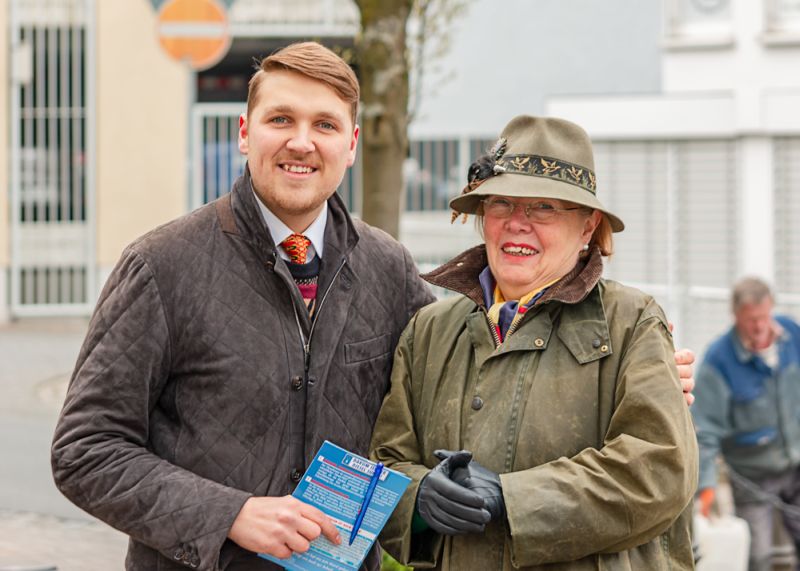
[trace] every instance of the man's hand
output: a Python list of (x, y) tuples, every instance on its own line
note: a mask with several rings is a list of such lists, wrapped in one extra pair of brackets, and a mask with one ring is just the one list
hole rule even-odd
[(246, 501), (234, 522), (227, 537), (243, 548), (253, 552), (269, 554), (275, 557), (283, 559), (290, 557), (293, 552), (303, 553), (309, 549), (310, 542), (322, 534), (331, 542), (338, 545), (341, 541), (338, 531), (329, 518), (321, 511), (290, 496), (281, 497), (252, 497)]
[(711, 512), (711, 507), (714, 502), (715, 496), (715, 490), (712, 486), (699, 491), (698, 498), (699, 510), (700, 514), (709, 519)]

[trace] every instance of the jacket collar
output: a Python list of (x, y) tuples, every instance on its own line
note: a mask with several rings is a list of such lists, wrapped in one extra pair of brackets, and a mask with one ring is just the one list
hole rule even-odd
[[(547, 349), (555, 333), (578, 363), (583, 364), (606, 357), (614, 352), (601, 292), (597, 286), (601, 276), (603, 264), (599, 250), (594, 249), (587, 258), (580, 259), (573, 270), (548, 289), (536, 305), (541, 311), (529, 313), (538, 315), (538, 319), (524, 319), (515, 333), (511, 335), (497, 348), (491, 344), (485, 318), (480, 318), (480, 313), (471, 312), (467, 317), (467, 326), (477, 355), (483, 355), (481, 360), (516, 351), (541, 351)], [(486, 309), (482, 290), (478, 282), (478, 276), (487, 264), (485, 247), (481, 245), (468, 250), (442, 266), (422, 277), (431, 284), (461, 293), (480, 307)], [(544, 305), (548, 301), (558, 301), (563, 303)]]
[[(479, 245), (468, 250), (433, 271), (422, 275), (423, 279), (434, 285), (463, 294), (481, 307), (485, 307), (482, 289), (479, 282), (479, 275), (488, 264), (485, 245)], [(585, 299), (598, 282), (602, 274), (603, 264), (599, 249), (594, 248), (588, 257), (580, 259), (572, 271), (548, 289), (536, 305), (552, 300), (570, 304), (575, 304)]]
[[(328, 208), (321, 208), (317, 216), (308, 227), (302, 231), (302, 235), (306, 237), (310, 242), (309, 251), (307, 255), (307, 259), (311, 259), (312, 253), (320, 258), (324, 257), (324, 233), (327, 222), (328, 212)], [(256, 196), (256, 203), (263, 217), (274, 244), (281, 244), (290, 236), (296, 233), (290, 228), (275, 214)], [(284, 260), (289, 260), (288, 254), (279, 251)], [(255, 195), (255, 189), (251, 190)]]
[[(740, 363), (746, 363), (760, 356), (757, 352), (748, 347), (746, 347), (738, 333), (735, 326), (732, 326), (728, 333), (736, 356)], [(789, 335), (776, 319), (773, 318), (772, 326), (774, 329), (774, 342), (779, 348), (781, 344), (789, 340)]]
[[(264, 221), (251, 186), (250, 168), (246, 166), (244, 174), (235, 181), (231, 195), (231, 204), (238, 232), (244, 239), (254, 244), (260, 251), (277, 256), (276, 246)], [(328, 218), (325, 230), (325, 258), (322, 262), (328, 261), (338, 266), (338, 262), (354, 248), (360, 238), (341, 198), (336, 192), (328, 200)]]

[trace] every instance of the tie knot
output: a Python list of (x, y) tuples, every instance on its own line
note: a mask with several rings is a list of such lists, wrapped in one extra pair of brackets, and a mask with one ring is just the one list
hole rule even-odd
[(289, 257), (292, 263), (299, 264), (305, 264), (306, 262), (308, 248), (311, 243), (308, 238), (301, 234), (292, 234), (280, 244)]

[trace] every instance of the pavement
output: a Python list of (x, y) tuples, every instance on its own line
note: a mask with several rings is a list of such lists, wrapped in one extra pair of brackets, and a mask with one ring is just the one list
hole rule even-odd
[(0, 571), (105, 571), (123, 569), (127, 542), (126, 536), (81, 511), (62, 496), (53, 483), (50, 470), (49, 451), (51, 438), (72, 369), (87, 328), (87, 319), (27, 319), (0, 325), (0, 435), (0, 508)]
[[(106, 571), (123, 569), (127, 543), (126, 536), (90, 516), (73, 505), (58, 492), (51, 478), (49, 452), (52, 435), (70, 376), (88, 325), (87, 319), (28, 319), (0, 325), (0, 478), (0, 571)], [(724, 536), (726, 528), (718, 527), (716, 535), (710, 534), (721, 553), (726, 556), (742, 540)], [(714, 564), (711, 551), (698, 567), (698, 571), (732, 571), (731, 564)], [(732, 502), (721, 485), (718, 496), (725, 515), (732, 513)]]

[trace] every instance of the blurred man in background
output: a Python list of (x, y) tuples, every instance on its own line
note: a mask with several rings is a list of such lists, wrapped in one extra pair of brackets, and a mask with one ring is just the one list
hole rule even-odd
[(693, 411), (700, 447), (699, 503), (701, 513), (708, 518), (714, 498), (717, 481), (716, 457), (721, 453), (729, 470), (737, 515), (747, 521), (751, 532), (750, 571), (769, 571), (773, 537), (773, 509), (781, 509), (783, 520), (797, 547), (800, 541), (800, 325), (788, 317), (773, 315), (774, 297), (768, 285), (760, 279), (748, 277), (735, 283), (732, 294), (733, 327), (710, 346), (698, 373)]

